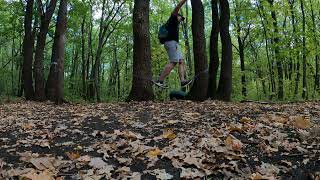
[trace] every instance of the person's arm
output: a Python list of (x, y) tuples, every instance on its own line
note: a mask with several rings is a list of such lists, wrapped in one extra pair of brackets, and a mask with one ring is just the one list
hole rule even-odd
[(188, 0), (181, 0), (178, 5), (177, 5), (172, 13), (172, 15), (178, 15), (179, 12), (181, 8), (186, 2)]

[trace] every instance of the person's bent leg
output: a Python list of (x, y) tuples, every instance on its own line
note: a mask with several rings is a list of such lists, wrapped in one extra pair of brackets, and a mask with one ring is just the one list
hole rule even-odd
[(167, 64), (161, 74), (159, 78), (160, 79), (158, 80), (163, 82), (165, 79), (170, 73), (175, 66), (177, 64), (173, 62), (171, 62)]
[(185, 64), (183, 59), (181, 59), (179, 63), (178, 71), (179, 71), (180, 82), (185, 82)]

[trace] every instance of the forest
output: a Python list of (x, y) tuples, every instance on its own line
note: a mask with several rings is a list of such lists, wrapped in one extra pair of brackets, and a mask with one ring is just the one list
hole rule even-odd
[[(63, 100), (79, 102), (84, 101), (96, 102), (107, 101), (124, 101), (130, 98), (129, 93), (149, 91), (141, 97), (135, 96), (137, 100), (168, 100), (170, 91), (179, 89), (178, 74), (176, 68), (166, 81), (170, 88), (164, 89), (153, 87), (150, 79), (157, 77), (168, 60), (164, 47), (157, 39), (159, 27), (166, 22), (178, 1), (170, 0), (167, 4), (160, 0), (152, 0), (145, 5), (136, 4), (132, 1), (121, 0), (117, 1), (101, 0), (39, 1), (30, 0), (26, 1), (2, 0), (0, 6), (1, 10), (0, 33), (0, 93), (1, 99), (21, 97), (38, 101), (53, 100), (59, 95)], [(188, 2), (180, 11), (187, 19), (180, 26), (180, 42), (186, 63), (187, 78), (195, 79), (189, 93), (188, 99), (203, 100), (207, 98), (239, 101), (246, 100), (283, 101), (293, 101), (319, 99), (319, 50), (320, 2), (316, 0), (286, 0), (282, 1), (268, 0), (243, 1), (237, 0), (225, 1), (226, 5), (215, 0), (201, 2)], [(145, 18), (140, 28), (134, 15)], [(148, 12), (140, 12), (139, 7)], [(138, 38), (140, 32), (145, 36)], [(142, 58), (147, 58), (147, 62), (143, 62)], [(142, 80), (139, 76), (148, 77)], [(143, 48), (148, 52), (140, 52)], [(204, 70), (208, 72), (198, 74)]]
[(78, 180), (131, 179), (136, 180), (201, 179), (220, 180), (224, 179), (267, 180), (285, 179), (300, 180), (320, 180), (320, 73), (319, 68), (320, 44), (320, 0), (0, 0), (0, 180)]

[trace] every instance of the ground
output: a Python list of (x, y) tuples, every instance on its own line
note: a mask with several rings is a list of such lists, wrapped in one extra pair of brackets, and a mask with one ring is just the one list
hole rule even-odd
[(283, 104), (251, 103), (227, 103), (212, 101), (207, 101), (200, 103), (185, 101), (173, 101), (161, 103), (146, 102), (90, 104), (67, 104), (59, 106), (49, 103), (20, 102), (0, 105), (0, 179), (39, 179), (44, 180), (81, 179), (207, 179), (320, 179), (320, 102), (314, 102)]

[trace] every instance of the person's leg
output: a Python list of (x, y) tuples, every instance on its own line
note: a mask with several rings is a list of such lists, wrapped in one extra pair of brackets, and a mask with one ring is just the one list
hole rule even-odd
[(177, 64), (173, 62), (171, 62), (167, 64), (161, 74), (159, 78), (159, 81), (163, 82), (165, 79), (170, 73), (175, 66)]
[(185, 80), (185, 64), (183, 59), (181, 59), (179, 65), (178, 70), (179, 72), (180, 82), (184, 82)]

